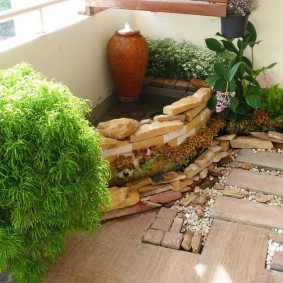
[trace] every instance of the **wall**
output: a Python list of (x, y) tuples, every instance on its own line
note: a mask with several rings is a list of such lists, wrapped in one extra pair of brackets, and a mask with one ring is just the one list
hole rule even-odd
[(13, 48), (1, 51), (1, 46), (5, 42), (0, 42), (0, 68), (8, 68), (22, 61), (26, 61), (33, 65), (34, 68), (48, 77), (48, 79), (55, 79), (62, 82), (68, 86), (74, 94), (80, 97), (89, 99), (94, 105), (100, 102), (113, 93), (114, 88), (108, 67), (106, 49), (108, 41), (116, 29), (122, 27), (125, 21), (131, 22), (132, 16), (131, 11), (113, 10), (108, 10), (91, 17), (82, 16), (82, 20), (64, 28), (51, 33), (35, 36), (30, 40), (25, 43)]
[[(204, 39), (208, 37), (213, 37), (220, 29), (220, 18), (177, 14), (154, 13), (150, 12), (134, 11), (134, 26), (138, 27), (144, 36), (165, 37), (171, 37), (178, 40), (183, 39), (189, 40), (199, 45), (204, 46), (205, 44)], [(266, 66), (274, 62), (279, 62), (273, 69), (273, 75), (274, 83), (281, 83), (283, 87), (283, 40), (281, 27), (283, 23), (282, 11), (283, 7), (283, 0), (259, 0), (260, 4), (259, 9), (250, 15), (250, 19), (256, 27), (258, 34), (258, 40), (263, 40), (259, 45), (255, 47), (255, 62), (257, 66)]]

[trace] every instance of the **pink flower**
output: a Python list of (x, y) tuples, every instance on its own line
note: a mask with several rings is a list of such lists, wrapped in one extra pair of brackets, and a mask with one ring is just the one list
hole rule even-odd
[(231, 98), (235, 96), (235, 92), (225, 92), (217, 91), (216, 96), (217, 100), (216, 111), (218, 113), (222, 112), (225, 108), (229, 105)]
[(262, 88), (269, 88), (273, 85), (273, 81), (272, 77), (273, 73), (272, 71), (264, 71), (264, 72), (259, 75), (258, 75), (257, 79), (259, 83)]

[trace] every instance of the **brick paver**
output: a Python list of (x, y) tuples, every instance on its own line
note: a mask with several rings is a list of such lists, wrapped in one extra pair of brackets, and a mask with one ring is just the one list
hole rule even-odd
[(243, 200), (226, 197), (222, 196), (218, 196), (212, 209), (211, 214), (213, 218), (235, 222), (243, 223), (247, 224), (261, 227), (276, 228), (283, 228), (283, 208), (278, 206), (273, 206), (252, 202), (247, 200)]
[(243, 162), (252, 163), (259, 166), (283, 170), (283, 154), (281, 154), (270, 152), (267, 151), (254, 153), (253, 150), (247, 149), (242, 149), (238, 155), (236, 159), (237, 162)]
[(163, 238), (165, 232), (161, 230), (149, 229), (146, 233), (143, 239), (143, 242), (152, 243), (150, 244), (160, 245)]
[(283, 251), (276, 251), (274, 254), (271, 265), (271, 269), (273, 270), (282, 271), (283, 273)]
[(174, 249), (180, 249), (181, 243), (183, 238), (183, 234), (182, 233), (174, 232), (168, 231), (170, 232), (165, 232), (165, 234), (161, 243), (161, 247), (162, 246)]
[(158, 218), (161, 218), (174, 219), (177, 214), (177, 211), (173, 209), (162, 207), (159, 211), (157, 215)]
[(155, 229), (165, 231), (169, 231), (169, 230), (171, 227), (173, 220), (173, 219), (160, 218), (156, 218), (154, 222), (151, 227), (153, 229)]
[(171, 232), (180, 232), (182, 227), (183, 221), (183, 219), (178, 217), (177, 216), (174, 220), (170, 229)]
[(236, 186), (247, 189), (265, 193), (279, 196), (283, 196), (283, 177), (269, 175), (258, 172), (249, 171), (241, 169), (232, 169), (226, 181), (226, 185)]

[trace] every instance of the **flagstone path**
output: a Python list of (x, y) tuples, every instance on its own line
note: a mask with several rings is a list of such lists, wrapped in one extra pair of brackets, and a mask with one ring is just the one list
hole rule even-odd
[[(142, 237), (156, 218), (157, 211), (151, 211), (143, 214), (124, 217), (105, 222), (101, 230), (89, 235), (79, 234), (71, 237), (68, 241), (68, 251), (57, 264), (49, 266), (49, 273), (44, 282), (49, 283), (126, 283), (130, 282), (141, 283), (185, 283), (189, 282), (212, 283), (278, 283), (283, 282), (283, 272), (268, 270), (265, 267), (270, 228), (283, 228), (283, 208), (279, 206), (273, 206), (240, 199), (218, 196), (212, 210), (212, 216), (215, 218), (206, 243), (201, 254), (196, 254), (141, 242)], [(261, 173), (237, 169), (233, 169), (227, 180), (228, 185), (235, 186), (279, 196), (283, 195), (283, 186), (282, 177), (268, 175)], [(251, 150), (241, 150), (236, 161), (252, 163), (264, 167), (283, 170), (283, 154), (259, 151), (255, 153)]]

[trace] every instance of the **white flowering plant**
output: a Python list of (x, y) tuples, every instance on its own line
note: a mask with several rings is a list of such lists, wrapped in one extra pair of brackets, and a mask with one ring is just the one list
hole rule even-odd
[(257, 9), (259, 4), (258, 1), (259, 0), (229, 0), (228, 3), (228, 15), (244, 16), (247, 15), (252, 14), (250, 13)]
[(179, 41), (169, 38), (146, 38), (149, 46), (149, 59), (147, 71), (147, 75), (157, 77), (172, 79), (183, 79), (188, 80), (192, 78), (206, 79), (209, 75), (213, 73), (213, 65), (217, 58), (214, 52), (211, 51), (206, 48), (202, 48), (191, 43), (191, 42), (183, 40)]

